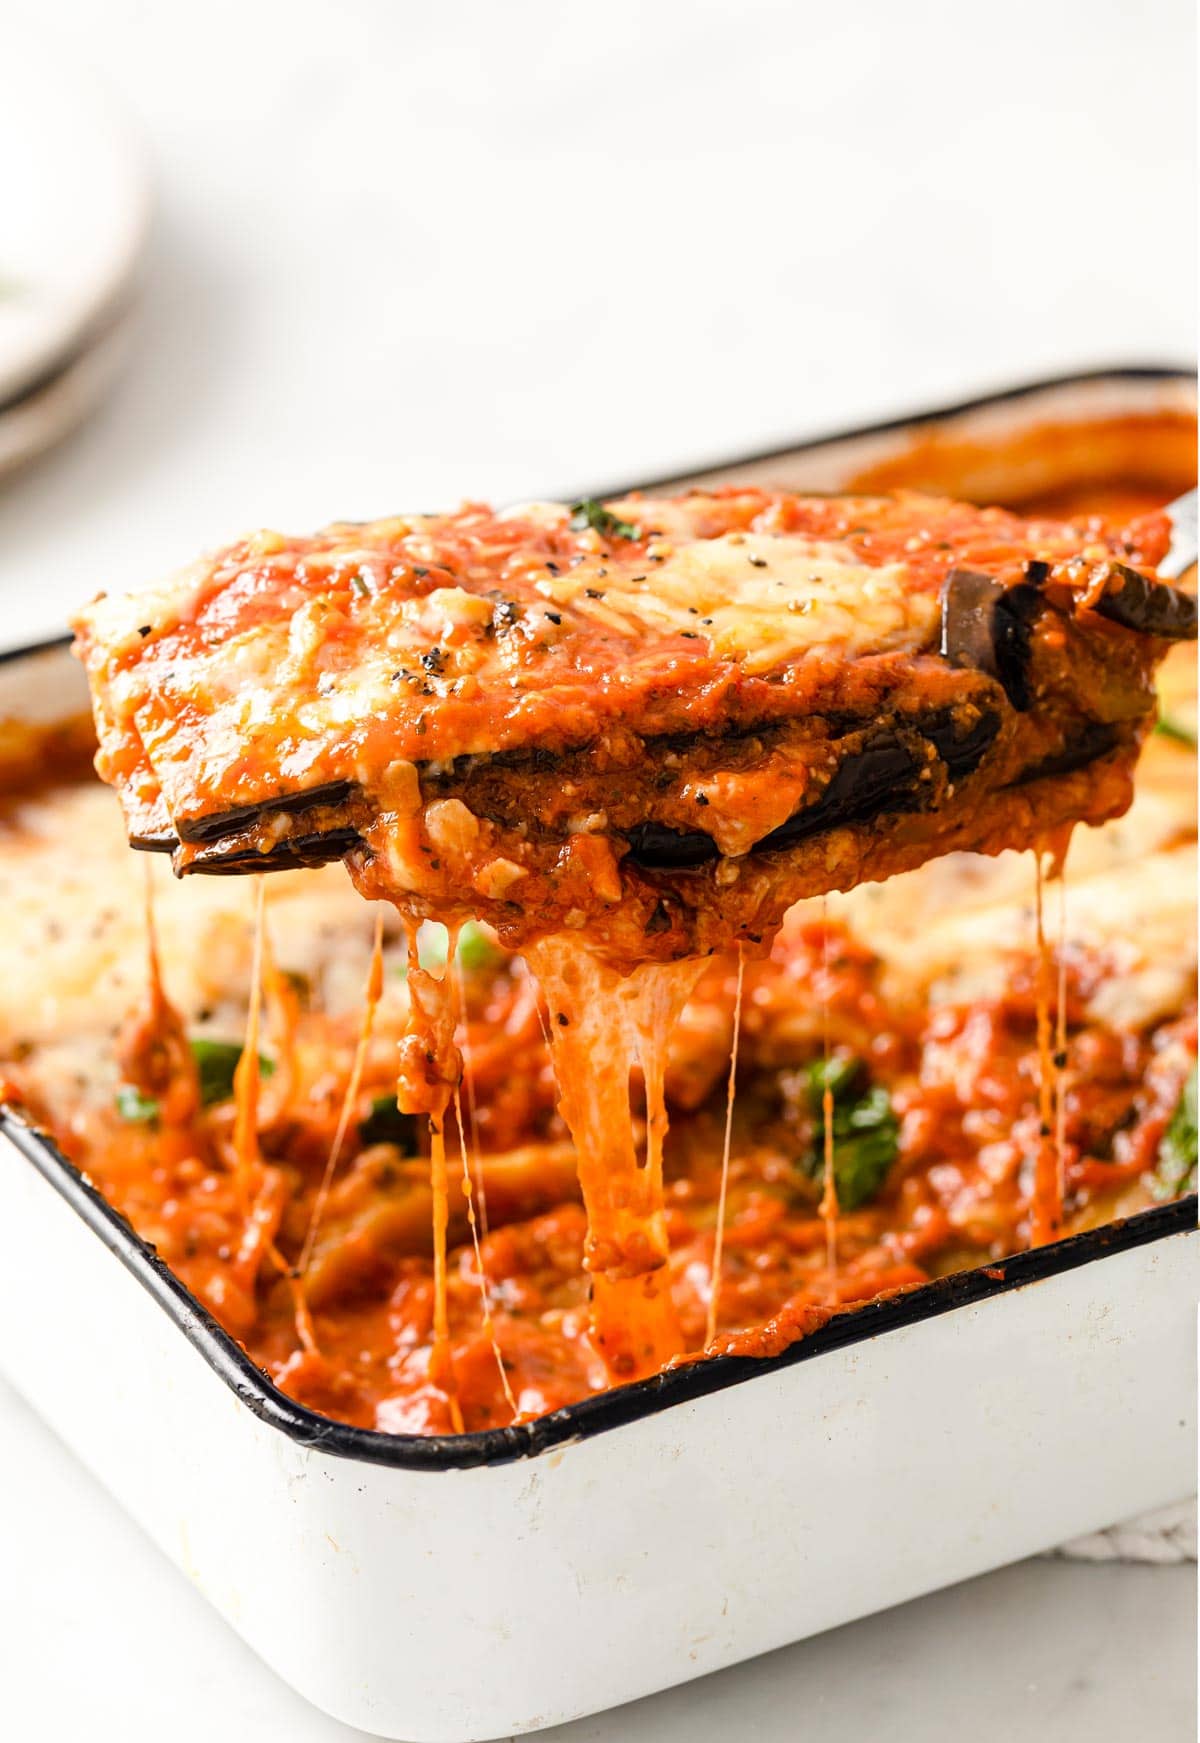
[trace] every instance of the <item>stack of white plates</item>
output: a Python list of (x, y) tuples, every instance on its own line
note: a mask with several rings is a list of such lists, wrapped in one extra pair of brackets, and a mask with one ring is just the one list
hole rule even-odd
[(96, 82), (35, 39), (6, 32), (6, 50), (0, 58), (0, 161), (8, 166), (0, 228), (0, 475), (42, 452), (74, 427), (109, 385), (128, 347), (148, 225), (149, 189), (143, 155), (131, 128)]

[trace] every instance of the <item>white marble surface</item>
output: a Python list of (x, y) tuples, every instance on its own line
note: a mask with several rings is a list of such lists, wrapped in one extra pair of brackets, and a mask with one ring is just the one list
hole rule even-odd
[[(510, 499), (660, 471), (1034, 375), (1107, 361), (1184, 360), (1194, 352), (1192, 9), (1187, 0), (1010, 0), (1007, 6), (684, 0), (418, 5), (389, 0), (211, 0), (202, 8), (41, 0), (37, 25), (94, 62), (143, 127), (160, 191), (139, 348), (117, 393), (65, 448), (0, 487), (0, 643), (57, 630), (73, 601), (145, 578), (256, 522), (296, 526), (483, 494)], [(1182, 1740), (1193, 1736), (1194, 1572), (1034, 1563), (1013, 1569), (561, 1734), (570, 1743), (649, 1739), (896, 1739)], [(278, 1685), (13, 1396), (0, 1389), (0, 1730), (17, 1739), (329, 1739), (346, 1736)]]

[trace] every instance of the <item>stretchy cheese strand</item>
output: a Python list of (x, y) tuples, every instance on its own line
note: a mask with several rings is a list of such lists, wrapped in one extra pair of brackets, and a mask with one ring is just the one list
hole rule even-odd
[(1058, 898), (1057, 995), (1055, 1057), (1055, 1143), (1059, 1201), (1060, 1207), (1065, 1204), (1066, 1192), (1066, 1076), (1068, 1031), (1067, 1008), (1067, 917), (1066, 870), (1064, 862), (1059, 869)]
[(246, 1027), (243, 1048), (234, 1072), (235, 1117), (233, 1139), (236, 1178), (241, 1195), (248, 1208), (252, 1199), (256, 1177), (261, 1167), (257, 1128), (260, 1075), (259, 1043), (265, 909), (265, 879), (260, 874), (255, 880), (254, 928)]
[[(669, 1254), (661, 1171), (662, 1144), (666, 1128), (663, 1076), (667, 1040), (705, 965), (695, 958), (667, 965), (648, 964), (623, 977), (589, 953), (573, 938), (542, 938), (526, 955), (548, 999), (550, 1042), (562, 1113), (576, 1146), (580, 1186), (589, 1220), (584, 1262), (591, 1276), (591, 1337), (613, 1381), (624, 1382), (656, 1373), (684, 1347), (669, 1283)], [(639, 1058), (646, 1085), (648, 1129), (646, 1163), (638, 1161), (630, 1100), (630, 1068)]]
[[(453, 962), (455, 995), (461, 1020), (459, 1046), (462, 1055), (470, 1144), (470, 1171), (474, 1195), (474, 1203), (477, 1207), (480, 1239), (487, 1241), (489, 1230), (486, 1184), (480, 1158), (480, 1147), (474, 1065), (471, 1048), (469, 1030), (465, 1014), (465, 994), (461, 957), (456, 953)], [(458, 1106), (461, 1133), (461, 1106)]]
[(308, 1269), (334, 1176), (357, 1104), (375, 1019), (383, 988), (383, 909), (380, 904), (376, 910), (373, 944), (362, 1018), (351, 1069), (341, 1106), (338, 1122), (312, 1209), (300, 1257), (296, 1267), (297, 1276), (302, 1280)]
[(1038, 1062), (1038, 1114), (1039, 1124), (1030, 1215), (1030, 1242), (1035, 1248), (1054, 1240), (1061, 1228), (1062, 1202), (1059, 1178), (1059, 1161), (1054, 1140), (1054, 1088), (1052, 1046), (1051, 995), (1052, 976), (1050, 955), (1044, 922), (1044, 882), (1043, 851), (1040, 845), (1035, 851), (1036, 992), (1036, 1031)]
[(830, 977), (828, 900), (823, 895), (821, 904), (822, 922), (822, 1033), (823, 1063), (822, 1089), (823, 1153), (822, 1194), (819, 1209), (825, 1228), (826, 1257), (831, 1297), (836, 1289), (838, 1260), (837, 1237), (837, 1222), (839, 1210), (835, 1165), (834, 1140), (834, 1101), (830, 1079), (830, 1025), (829, 1021)]
[(713, 1343), (717, 1329), (723, 1261), (724, 1237), (731, 1145), (744, 983), (744, 952), (739, 943), (737, 959), (737, 971), (730, 1064), (727, 1085), (720, 1186), (717, 1209), (705, 1342), (707, 1347)]
[(496, 1333), (492, 1309), (490, 1288), (483, 1261), (479, 1223), (475, 1211), (475, 1180), (482, 1181), (482, 1163), (476, 1151), (474, 1181), (469, 1161), (461, 1094), (457, 1085), (454, 1092), (454, 1103), (459, 1135), (462, 1170), (462, 1186), (479, 1284), (484, 1331), (489, 1340), (504, 1395), (513, 1421), (519, 1415), (517, 1402), (512, 1391)]

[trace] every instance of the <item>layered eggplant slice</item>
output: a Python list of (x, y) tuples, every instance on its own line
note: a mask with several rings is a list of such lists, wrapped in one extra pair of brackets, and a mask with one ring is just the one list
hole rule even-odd
[(842, 499), (734, 489), (669, 498), (392, 518), (295, 539), (259, 533), (146, 594), (97, 600), (76, 622), (100, 731), (99, 773), (119, 791), (133, 845), (171, 852), (179, 874), (253, 872), (344, 858), (365, 894), (388, 897), (414, 916), (483, 916), (515, 947), (545, 933), (579, 931), (614, 962), (664, 960), (764, 938), (795, 899), (886, 877), (950, 850), (1021, 847), (1067, 823), (1105, 821), (1129, 804), (1133, 763), (1155, 716), (1154, 669), (1171, 641), (1196, 635), (1196, 601), (1154, 576), (1171, 534), (1165, 515), (1124, 528), (1033, 520), (918, 495)]

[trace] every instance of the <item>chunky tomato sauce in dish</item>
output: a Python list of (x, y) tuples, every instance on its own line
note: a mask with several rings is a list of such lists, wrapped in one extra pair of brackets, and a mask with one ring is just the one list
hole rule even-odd
[[(1194, 694), (1179, 654), (1166, 666), (1164, 711), (1127, 804), (1132, 757), (1150, 728), (1149, 669), (1164, 647), (1093, 608), (1126, 562), (1154, 561), (1157, 516), (1135, 534), (1093, 515), (1083, 564), (1104, 570), (1081, 628), (1066, 600), (1039, 650), (1055, 706), (1017, 709), (990, 672), (931, 664), (927, 689), (920, 647), (901, 648), (890, 682), (926, 711), (906, 754), (929, 740), (928, 698), (1000, 716), (979, 765), (1006, 756), (1020, 782), (1021, 734), (1058, 733), (1060, 757), (1088, 710), (1115, 730), (1089, 752), (1039, 774), (1053, 797), (990, 837), (1000, 857), (955, 853), (922, 866), (885, 806), (841, 831), (856, 869), (748, 935), (746, 912), (731, 896), (723, 936), (720, 834), (760, 764), (741, 742), (732, 756), (691, 735), (657, 793), (675, 806), (709, 776), (729, 814), (713, 835), (716, 859), (635, 870), (625, 919), (544, 929), (463, 881), (438, 925), (370, 855), (375, 818), (355, 794), (328, 791), (345, 772), (317, 770), (326, 789), (302, 824), (295, 810), (225, 806), (220, 831), (188, 841), (181, 804), (164, 806), (150, 709), (192, 679), (164, 658), (152, 697), (119, 675), (101, 701), (106, 774), (125, 755), (129, 828), (168, 834), (181, 869), (284, 847), (271, 879), (173, 879), (165, 859), (129, 855), (120, 815), (96, 782), (65, 772), (40, 783), (15, 777), (0, 812), (0, 893), (15, 921), (0, 944), (0, 1091), (50, 1131), (65, 1151), (246, 1350), (290, 1396), (342, 1421), (392, 1432), (474, 1431), (534, 1417), (621, 1383), (711, 1353), (771, 1354), (854, 1305), (1194, 1190), (1196, 1166)], [(514, 831), (520, 783), (492, 746), (421, 764), (415, 787), (421, 829), (495, 810), (501, 831)], [(690, 916), (663, 953), (635, 950), (627, 917), (657, 876), (656, 902), (680, 900)], [(237, 569), (232, 610), (253, 627), (278, 607), (270, 550)], [(626, 741), (602, 773), (631, 807), (664, 747), (653, 734)], [(685, 818), (628, 809), (579, 834), (611, 850), (643, 823), (681, 834)], [(553, 783), (599, 777), (574, 750), (568, 773), (518, 765), (548, 806)], [(843, 727), (820, 740), (835, 767), (866, 748)], [(827, 790), (795, 783), (772, 801), (792, 816)], [(794, 514), (763, 496), (704, 514)], [(774, 780), (810, 730), (775, 742)], [(1078, 834), (1066, 860), (1064, 821), (1114, 819)], [(677, 892), (699, 876), (712, 893), (689, 905)], [(360, 900), (326, 846), (349, 853)], [(696, 914), (715, 927), (696, 956)]]

